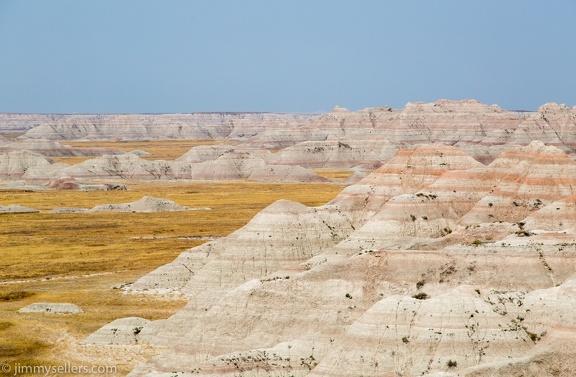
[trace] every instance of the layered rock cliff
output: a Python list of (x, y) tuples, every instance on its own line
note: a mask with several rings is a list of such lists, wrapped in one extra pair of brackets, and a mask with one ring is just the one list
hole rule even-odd
[[(510, 145), (526, 145), (536, 139), (559, 148), (568, 153), (575, 152), (576, 140), (573, 130), (576, 126), (576, 111), (563, 105), (549, 103), (542, 106), (535, 112), (506, 111), (495, 105), (488, 106), (473, 100), (454, 101), (440, 100), (433, 103), (408, 103), (401, 111), (386, 107), (370, 108), (353, 112), (337, 107), (333, 112), (321, 115), (261, 113), (205, 113), (142, 115), (135, 114), (113, 115), (79, 115), (39, 116), (25, 126), (40, 124), (22, 135), (22, 139), (78, 140), (215, 139), (227, 139), (242, 142), (251, 148), (276, 150), (286, 148), (273, 157), (273, 163), (294, 164), (313, 167), (349, 167), (361, 164), (380, 164), (392, 157), (398, 148), (433, 143), (456, 146), (481, 162), (489, 162)], [(0, 123), (10, 128), (20, 124), (14, 115), (0, 114)]]
[[(34, 121), (47, 120), (19, 137), (28, 143), (7, 143), (2, 147), (5, 152), (26, 148), (50, 156), (74, 153), (90, 153), (56, 145), (50, 146), (47, 141), (32, 142), (37, 139), (60, 140), (146, 140), (155, 139), (234, 140), (236, 145), (194, 148), (178, 160), (196, 163), (214, 161), (229, 153), (241, 160), (256, 158), (264, 161), (265, 165), (275, 165), (274, 171), (283, 170), (278, 166), (297, 166), (305, 168), (353, 168), (371, 170), (390, 160), (400, 148), (415, 147), (424, 143), (457, 147), (478, 161), (487, 164), (494, 160), (502, 151), (538, 140), (560, 149), (572, 158), (576, 158), (576, 109), (552, 103), (545, 104), (535, 112), (506, 111), (495, 105), (489, 106), (473, 100), (456, 101), (440, 100), (433, 103), (409, 103), (399, 111), (388, 107), (370, 108), (353, 112), (337, 107), (331, 113), (319, 115), (260, 113), (228, 113), (91, 115), (37, 116)], [(19, 122), (4, 114), (6, 128), (15, 127)], [(199, 179), (209, 179), (213, 175), (199, 172)], [(265, 168), (263, 173), (254, 174), (255, 179), (266, 175)], [(307, 175), (302, 169), (296, 175)], [(241, 174), (243, 180), (247, 174)]]
[[(402, 150), (389, 162), (324, 206), (311, 208), (286, 201), (277, 202), (257, 215), (250, 223), (227, 237), (187, 251), (171, 263), (140, 279), (127, 289), (134, 293), (180, 293), (189, 298), (189, 304), (172, 318), (143, 324), (137, 341), (171, 349), (137, 367), (131, 375), (158, 375), (176, 373), (180, 375), (231, 376), (334, 376), (501, 375), (524, 368), (540, 371), (542, 375), (568, 375), (575, 368), (576, 323), (572, 314), (576, 306), (575, 274), (576, 232), (572, 186), (576, 188), (576, 164), (556, 147), (533, 141), (529, 146), (506, 152), (486, 167), (452, 147), (424, 146), (411, 150)], [(118, 343), (100, 334), (95, 344)], [(495, 198), (517, 204), (502, 205)]]
[(25, 133), (21, 138), (30, 139), (69, 140), (138, 140), (161, 139), (188, 139), (203, 140), (231, 138), (245, 138), (254, 134), (254, 129), (263, 129), (271, 124), (281, 128), (286, 123), (307, 120), (311, 116), (304, 114), (255, 113), (191, 113), (189, 114), (144, 114), (92, 115), (88, 114), (78, 115), (66, 115), (43, 123)]

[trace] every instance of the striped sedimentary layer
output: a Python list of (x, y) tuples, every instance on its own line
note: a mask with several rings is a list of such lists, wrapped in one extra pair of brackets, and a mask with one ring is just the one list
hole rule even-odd
[(300, 166), (274, 165), (251, 153), (234, 151), (229, 153), (205, 155), (206, 158), (215, 157), (215, 158), (197, 162), (191, 161), (185, 158), (174, 161), (154, 160), (145, 160), (133, 153), (129, 153), (121, 155), (107, 155), (87, 160), (72, 166), (61, 163), (57, 163), (36, 153), (27, 151), (19, 151), (0, 154), (0, 179), (11, 180), (43, 181), (45, 182), (62, 179), (72, 178), (80, 180), (103, 179), (160, 180), (210, 180), (219, 181), (242, 180), (294, 182), (327, 182), (328, 180)]
[(69, 140), (137, 140), (160, 139), (190, 139), (203, 140), (244, 137), (254, 134), (254, 128), (261, 129), (271, 124), (277, 124), (278, 128), (289, 122), (295, 122), (308, 119), (310, 115), (302, 114), (253, 113), (191, 113), (189, 114), (133, 114), (99, 115), (88, 114), (74, 115), (64, 115), (43, 123), (25, 133), (21, 138), (32, 139)]
[[(39, 115), (35, 124), (22, 138), (26, 139), (79, 140), (218, 139), (234, 140), (246, 147), (262, 150), (272, 149), (279, 152), (270, 157), (273, 164), (301, 165), (307, 167), (329, 167), (378, 166), (392, 157), (398, 148), (434, 143), (456, 146), (483, 163), (488, 163), (510, 146), (525, 145), (536, 139), (557, 147), (567, 153), (573, 153), (576, 147), (576, 110), (562, 105), (547, 103), (534, 112), (506, 111), (495, 105), (486, 105), (474, 100), (453, 101), (441, 100), (431, 103), (409, 103), (402, 109), (398, 110), (387, 107), (369, 108), (353, 112), (337, 107), (330, 113), (319, 115), (263, 113), (225, 113), (89, 115), (55, 115), (51, 118)], [(0, 114), (0, 127), (13, 128), (18, 123), (16, 115)]]
[[(557, 149), (535, 142), (526, 147), (505, 153), (488, 166), (483, 166), (450, 147), (429, 146), (400, 151), (396, 157), (369, 176), (345, 190), (328, 205), (312, 208), (281, 200), (256, 216), (249, 224), (227, 237), (184, 252), (173, 262), (141, 278), (127, 289), (132, 292), (179, 293), (189, 298), (189, 304), (171, 318), (143, 325), (138, 341), (170, 349), (136, 368), (131, 375), (155, 375), (174, 372), (204, 375), (287, 376), (343, 376), (351, 375), (384, 376), (454, 373), (472, 375), (528, 368), (549, 372), (560, 359), (564, 370), (574, 370), (576, 291), (574, 287), (576, 264), (576, 214), (570, 185), (576, 177), (575, 164)], [(528, 201), (538, 199), (542, 202), (501, 216), (496, 204), (486, 206), (493, 216), (475, 215), (486, 200), (494, 195)]]

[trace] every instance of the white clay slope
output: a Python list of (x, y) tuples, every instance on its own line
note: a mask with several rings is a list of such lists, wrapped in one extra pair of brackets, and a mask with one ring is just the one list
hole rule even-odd
[[(526, 363), (534, 362), (546, 349), (539, 346), (562, 325), (563, 343), (575, 345), (567, 319), (573, 314), (576, 297), (570, 280), (575, 271), (576, 233), (569, 220), (563, 232), (548, 229), (563, 216), (574, 217), (572, 205), (560, 205), (571, 200), (563, 185), (576, 177), (562, 152), (536, 143), (516, 153), (510, 151), (488, 168), (469, 163), (450, 171), (442, 163), (459, 154), (450, 149), (420, 149), (420, 155), (401, 151), (396, 159), (359, 183), (358, 187), (397, 182), (389, 193), (374, 196), (372, 189), (349, 189), (330, 205), (310, 208), (283, 200), (267, 208), (242, 229), (225, 238), (187, 251), (173, 262), (140, 279), (129, 289), (134, 292), (182, 292), (191, 302), (173, 317), (145, 325), (139, 334), (141, 341), (157, 346), (171, 346), (171, 350), (136, 368), (131, 375), (154, 375), (176, 371), (215, 376), (241, 374), (246, 376), (283, 375), (412, 375), (478, 368), (532, 355)], [(458, 222), (493, 190), (523, 197), (531, 192), (541, 193), (544, 184), (549, 185), (548, 206), (531, 208), (520, 223), (493, 221), (462, 225)], [(429, 221), (450, 221), (451, 233), (429, 233), (423, 225), (415, 233), (398, 231), (415, 223), (406, 213), (430, 216)], [(360, 221), (353, 204), (370, 200), (371, 215)], [(518, 160), (505, 171), (521, 184), (510, 185), (499, 167), (515, 155)], [(357, 251), (358, 242), (373, 239), (375, 248)], [(532, 178), (535, 171), (525, 161), (537, 161), (540, 176)], [(451, 203), (447, 194), (458, 191), (461, 202)], [(395, 244), (397, 250), (381, 249), (382, 244)], [(392, 232), (389, 220), (401, 226)], [(550, 179), (562, 171), (562, 181)], [(420, 168), (407, 168), (417, 160)], [(402, 203), (406, 209), (399, 211), (396, 203)], [(463, 160), (454, 158), (454, 166)]]

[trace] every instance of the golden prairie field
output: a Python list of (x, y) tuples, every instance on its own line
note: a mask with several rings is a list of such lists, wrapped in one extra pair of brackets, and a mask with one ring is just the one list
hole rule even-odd
[[(243, 182), (124, 182), (128, 191), (48, 191), (30, 192), (14, 190), (0, 190), (0, 205), (19, 204), (43, 211), (35, 214), (0, 214), (0, 239), (2, 262), (0, 272), (0, 362), (19, 363), (23, 365), (58, 365), (65, 362), (82, 363), (90, 354), (96, 360), (112, 360), (123, 375), (139, 362), (153, 356), (156, 351), (142, 346), (126, 354), (119, 348), (111, 352), (92, 346), (82, 346), (78, 342), (102, 326), (117, 318), (136, 316), (153, 320), (169, 317), (186, 303), (178, 298), (165, 298), (148, 295), (127, 295), (113, 287), (133, 281), (150, 271), (172, 260), (181, 252), (205, 242), (191, 237), (222, 237), (243, 226), (260, 210), (279, 199), (295, 200), (309, 206), (321, 205), (332, 199), (344, 187), (334, 184), (283, 184)], [(102, 204), (132, 202), (146, 195), (168, 199), (189, 207), (211, 207), (211, 211), (147, 213), (48, 213), (52, 208), (73, 207), (90, 208)], [(69, 302), (79, 305), (86, 312), (76, 315), (18, 314), (17, 310), (33, 302)], [(155, 143), (153, 156), (178, 157), (191, 147), (170, 148), (170, 143)], [(150, 150), (136, 144), (118, 143), (132, 149)], [(102, 142), (93, 146), (104, 146)]]

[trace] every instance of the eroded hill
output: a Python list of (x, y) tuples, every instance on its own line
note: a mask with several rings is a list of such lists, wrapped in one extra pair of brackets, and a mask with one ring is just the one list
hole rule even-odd
[[(469, 376), (508, 375), (528, 370), (539, 375), (571, 375), (574, 371), (576, 284), (576, 230), (575, 226), (576, 164), (557, 148), (533, 141), (529, 146), (507, 151), (486, 167), (452, 147), (424, 146), (409, 150), (400, 150), (394, 158), (324, 206), (310, 208), (290, 201), (279, 201), (259, 213), (251, 222), (229, 236), (186, 251), (173, 262), (157, 269), (126, 288), (129, 293), (182, 294), (189, 302), (180, 312), (165, 320), (146, 322), (138, 332), (138, 341), (169, 350), (137, 367), (132, 375), (281, 376), (414, 376), (418, 375)], [(123, 338), (105, 327), (87, 341), (99, 344), (116, 343)]]

